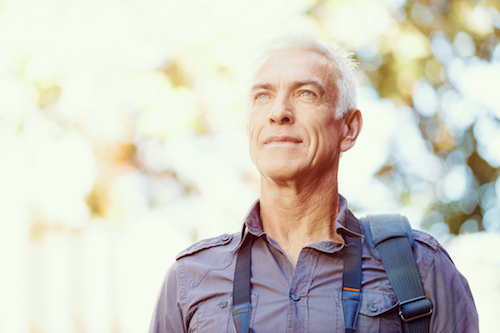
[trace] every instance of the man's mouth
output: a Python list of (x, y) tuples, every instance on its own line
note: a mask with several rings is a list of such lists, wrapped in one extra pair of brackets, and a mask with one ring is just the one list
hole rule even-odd
[(284, 144), (288, 143), (293, 144), (297, 144), (302, 142), (303, 141), (294, 137), (288, 136), (270, 136), (272, 137), (268, 137), (264, 142), (264, 144)]

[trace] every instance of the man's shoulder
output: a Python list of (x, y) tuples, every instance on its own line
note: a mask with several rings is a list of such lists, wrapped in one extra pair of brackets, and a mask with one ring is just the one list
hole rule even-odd
[[(413, 230), (414, 241), (413, 246), (413, 252), (423, 281), (426, 281), (429, 271), (431, 271), (432, 267), (440, 271), (445, 272), (455, 271), (456, 269), (451, 258), (443, 246), (429, 233), (419, 230)], [(438, 267), (434, 267), (436, 266), (435, 262), (442, 262), (442, 259), (452, 264), (450, 265), (441, 265), (437, 264)]]
[(225, 252), (229, 253), (236, 245), (239, 242), (241, 235), (237, 232), (232, 234), (223, 234), (219, 236), (214, 237), (201, 240), (195, 243), (187, 248), (181, 252), (176, 256), (176, 260), (179, 260), (183, 258), (199, 256), (204, 256), (207, 254), (204, 252), (210, 252), (210, 256), (215, 254), (211, 252)]
[[(236, 249), (240, 239), (240, 233), (224, 234), (219, 236), (201, 240), (197, 242), (178, 254), (174, 265), (177, 276), (177, 278), (183, 286), (183, 290), (191, 290), (202, 285), (201, 282), (208, 276), (212, 276), (212, 278), (221, 281), (229, 280), (232, 273), (228, 273), (228, 269), (234, 261)], [(217, 272), (215, 276), (208, 273)]]
[[(374, 246), (373, 241), (379, 242), (394, 237), (401, 237), (405, 232), (412, 244), (413, 248), (418, 247), (422, 247), (434, 252), (441, 250), (443, 248), (436, 239), (430, 234), (421, 230), (412, 228), (410, 223), (406, 217), (398, 214), (383, 214), (379, 215), (372, 215), (362, 218), (357, 218), (362, 226), (361, 232), (367, 240), (368, 245)], [(373, 229), (377, 231), (374, 233), (370, 233), (369, 230)], [(387, 220), (391, 223), (386, 224)], [(379, 217), (376, 220), (375, 217)]]

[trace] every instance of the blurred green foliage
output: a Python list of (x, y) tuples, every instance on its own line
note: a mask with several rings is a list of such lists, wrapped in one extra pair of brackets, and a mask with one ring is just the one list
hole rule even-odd
[[(442, 194), (442, 182), (433, 182), (405, 172), (398, 161), (397, 151), (393, 149), (393, 154), (377, 174), (392, 190), (401, 203), (406, 204), (416, 183), (426, 183), (436, 195), (433, 203), (429, 205), (422, 226), (429, 229), (434, 223), (446, 221), (452, 234), (458, 234), (462, 225), (466, 222), (472, 220), (477, 222), (477, 230), (484, 230), (483, 216), (496, 200), (494, 185), (499, 173), (498, 165), (491, 165), (479, 152), (478, 141), (474, 132), (474, 123), (459, 129), (451, 123), (445, 109), (456, 105), (449, 105), (448, 96), (455, 96), (459, 101), (464, 98), (458, 82), (453, 78), (458, 65), (474, 59), (492, 60), (494, 51), (499, 52), (500, 32), (500, 2), (495, 0), (456, 0), (452, 1), (440, 0), (409, 1), (386, 1), (390, 15), (397, 23), (381, 34), (373, 44), (375, 49), (372, 53), (360, 48), (355, 51), (361, 69), (382, 98), (391, 99), (398, 107), (411, 106), (414, 116), (418, 121), (420, 133), (431, 153), (438, 157), (445, 172), (457, 166), (464, 166), (468, 171), (467, 189), (461, 197), (451, 199)], [(437, 96), (437, 109), (433, 112), (419, 112), (415, 106), (415, 86), (416, 82), (423, 82), (435, 92), (431, 95)], [(327, 22), (339, 1), (320, 0), (307, 12), (309, 16), (320, 22), (326, 34), (335, 35), (335, 31), (329, 31)], [(488, 114), (487, 105), (474, 105)], [(490, 120), (499, 126), (498, 114)], [(475, 227), (472, 221), (473, 232)]]

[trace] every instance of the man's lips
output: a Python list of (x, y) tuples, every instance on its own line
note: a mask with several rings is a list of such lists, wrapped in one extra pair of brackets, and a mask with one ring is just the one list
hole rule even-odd
[(302, 142), (303, 141), (294, 137), (288, 136), (270, 136), (272, 137), (268, 137), (264, 142), (264, 144), (282, 143), (286, 143), (297, 144)]

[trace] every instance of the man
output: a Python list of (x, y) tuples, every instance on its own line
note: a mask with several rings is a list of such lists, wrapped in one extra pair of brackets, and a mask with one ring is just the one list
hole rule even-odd
[[(246, 218), (244, 231), (199, 242), (178, 255), (177, 260), (169, 271), (160, 294), (149, 333), (198, 332), (234, 332), (233, 306), (233, 284), (238, 253), (248, 238), (254, 239), (251, 251), (250, 326), (254, 333), (285, 332), (345, 332), (342, 305), (343, 262), (346, 237), (364, 238), (347, 226), (346, 220), (354, 218), (347, 208), (347, 201), (338, 194), (337, 176), (340, 154), (352, 148), (362, 128), (362, 116), (356, 105), (352, 67), (348, 57), (312, 38), (294, 38), (275, 43), (265, 56), (256, 70), (251, 91), (248, 131), (251, 157), (261, 175), (261, 192), (259, 201), (252, 207)], [(466, 280), (456, 269), (444, 249), (430, 235), (415, 231), (414, 251), (425, 291), (434, 308), (430, 321), (430, 332), (478, 332), (477, 313)], [(361, 304), (355, 332), (402, 332), (402, 324), (397, 312), (397, 300), (381, 262), (373, 257), (363, 240), (362, 260)]]

